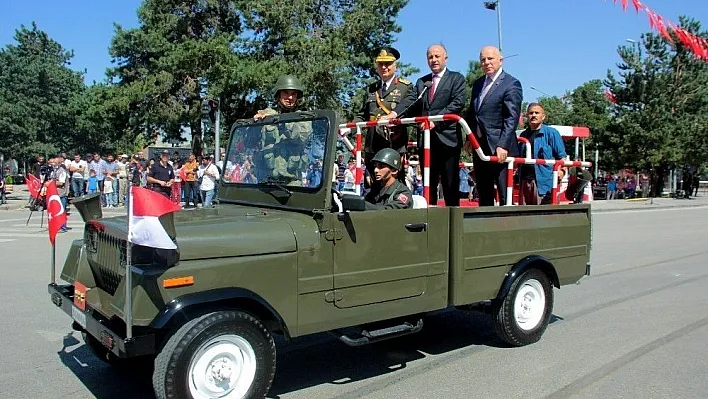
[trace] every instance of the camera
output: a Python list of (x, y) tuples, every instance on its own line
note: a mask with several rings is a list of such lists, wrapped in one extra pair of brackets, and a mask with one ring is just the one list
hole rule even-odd
[(47, 180), (53, 172), (53, 167), (49, 165), (43, 165), (41, 166), (40, 167), (40, 176), (42, 176), (46, 177)]

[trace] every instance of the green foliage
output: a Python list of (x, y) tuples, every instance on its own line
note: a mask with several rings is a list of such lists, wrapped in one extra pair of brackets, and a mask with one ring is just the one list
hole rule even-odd
[(273, 101), (271, 88), (281, 74), (294, 74), (306, 85), (304, 105), (315, 108), (333, 108), (341, 111), (349, 108), (351, 98), (372, 74), (372, 56), (378, 47), (390, 44), (400, 28), (395, 23), (396, 16), (408, 0), (395, 0), (383, 3), (373, 0), (275, 0), (258, 2), (209, 0), (145, 0), (138, 12), (140, 27), (128, 31), (117, 25), (110, 52), (118, 65), (110, 71), (109, 77), (117, 86), (129, 122), (128, 129), (135, 135), (158, 128), (169, 137), (177, 137), (181, 126), (189, 126), (194, 134), (200, 135), (200, 104), (206, 98), (220, 99), (224, 126), (228, 126), (237, 119), (250, 117)]
[(0, 151), (10, 154), (19, 159), (25, 158), (38, 154), (51, 154), (64, 149), (71, 141), (75, 116), (68, 105), (82, 92), (84, 87), (82, 75), (68, 68), (73, 53), (68, 51), (33, 24), (31, 28), (22, 26), (16, 32), (14, 38), (17, 45), (9, 45), (0, 51), (0, 133)]

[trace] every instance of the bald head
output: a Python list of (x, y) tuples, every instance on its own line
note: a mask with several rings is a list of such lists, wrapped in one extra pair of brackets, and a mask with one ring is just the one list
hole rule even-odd
[(436, 74), (441, 72), (445, 69), (447, 61), (447, 55), (446, 50), (444, 46), (440, 44), (434, 44), (429, 46), (426, 53), (427, 57), (427, 61), (430, 68), (433, 73)]
[(484, 46), (480, 52), (480, 62), (482, 69), (486, 76), (491, 77), (495, 75), (498, 72), (502, 65), (502, 58), (500, 50), (496, 47), (492, 46)]

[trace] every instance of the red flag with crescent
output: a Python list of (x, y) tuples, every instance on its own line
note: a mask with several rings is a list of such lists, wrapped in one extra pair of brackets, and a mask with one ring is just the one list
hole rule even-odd
[(47, 211), (48, 217), (48, 223), (49, 239), (51, 244), (54, 245), (56, 236), (61, 227), (65, 225), (67, 221), (67, 218), (64, 206), (58, 193), (55, 181), (53, 180), (47, 185), (46, 196)]
[(27, 183), (27, 188), (31, 196), (31, 197), (36, 198), (38, 195), (41, 189), (41, 181), (35, 176), (31, 174), (29, 174), (26, 179)]

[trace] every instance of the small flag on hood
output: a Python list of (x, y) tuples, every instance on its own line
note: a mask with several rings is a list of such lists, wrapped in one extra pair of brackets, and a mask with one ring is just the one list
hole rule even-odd
[(181, 206), (172, 202), (166, 197), (156, 192), (140, 187), (132, 187), (130, 199), (130, 213), (128, 229), (128, 241), (134, 244), (155, 248), (170, 249), (176, 249), (177, 247), (160, 222), (159, 217), (168, 213), (175, 212), (181, 210)]

